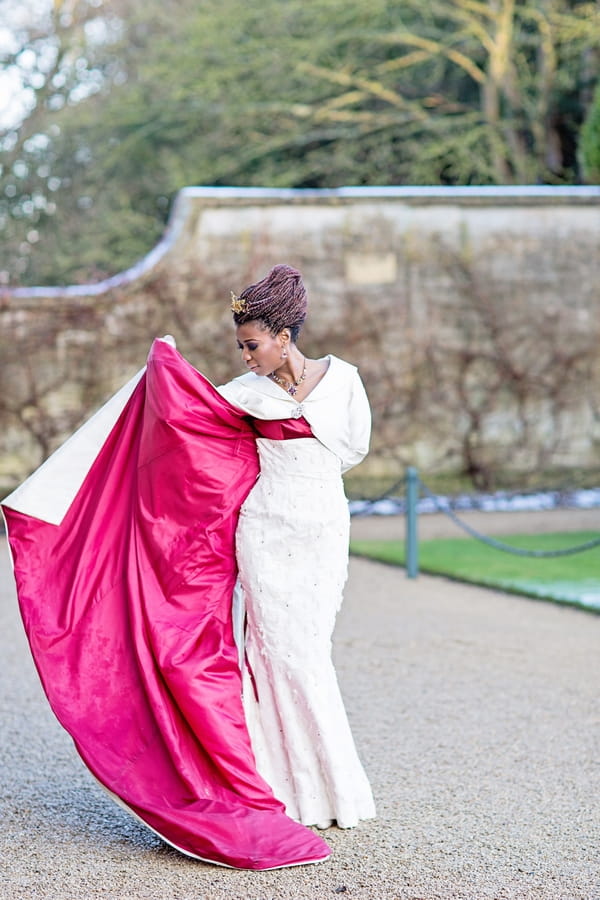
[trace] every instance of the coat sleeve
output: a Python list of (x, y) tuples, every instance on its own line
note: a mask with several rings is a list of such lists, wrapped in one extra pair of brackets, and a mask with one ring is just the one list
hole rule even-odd
[(348, 412), (349, 422), (349, 435), (347, 452), (342, 461), (342, 471), (345, 472), (362, 461), (368, 453), (371, 430), (371, 417), (370, 406), (364, 386), (358, 373), (355, 369), (351, 387)]

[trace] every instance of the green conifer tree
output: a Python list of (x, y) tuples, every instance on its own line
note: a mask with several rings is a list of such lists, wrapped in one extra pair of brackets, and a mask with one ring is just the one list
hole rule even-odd
[(586, 181), (593, 184), (600, 184), (600, 82), (599, 82), (585, 122), (582, 128), (581, 137), (581, 162)]

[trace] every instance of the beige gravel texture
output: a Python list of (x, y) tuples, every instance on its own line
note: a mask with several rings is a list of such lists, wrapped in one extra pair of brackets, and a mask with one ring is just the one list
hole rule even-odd
[(4, 900), (109, 898), (115, 900), (286, 900), (342, 897), (396, 900), (600, 900), (600, 705), (600, 616), (429, 577), (407, 580), (402, 570), (363, 560), (352, 560), (346, 599), (336, 630), (335, 658), (356, 741), (375, 790), (379, 818), (348, 831), (327, 830), (333, 858), (323, 864), (265, 873), (228, 870), (189, 860), (163, 844), (104, 797), (85, 771), (68, 738), (51, 715), (38, 683), (19, 622), (7, 554), (0, 545), (0, 729), (1, 812), (0, 895)]

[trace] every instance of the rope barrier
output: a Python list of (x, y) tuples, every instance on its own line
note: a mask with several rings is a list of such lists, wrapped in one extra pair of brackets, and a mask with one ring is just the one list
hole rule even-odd
[(548, 558), (572, 555), (600, 546), (600, 537), (571, 547), (553, 550), (539, 550), (520, 548), (482, 534), (462, 520), (447, 506), (441, 503), (419, 477), (418, 481), (425, 494), (432, 500), (437, 510), (446, 515), (459, 527), (474, 538), (498, 550), (520, 556), (542, 558)]
[(551, 550), (528, 549), (512, 545), (492, 537), (484, 535), (457, 516), (447, 503), (442, 502), (427, 486), (420, 478), (416, 469), (412, 467), (408, 467), (404, 476), (396, 482), (380, 496), (364, 501), (365, 506), (351, 515), (356, 516), (367, 514), (371, 507), (390, 496), (393, 492), (404, 486), (406, 499), (405, 506), (406, 528), (405, 544), (406, 550), (406, 569), (408, 578), (416, 578), (419, 570), (418, 557), (417, 513), (419, 488), (431, 500), (435, 509), (444, 514), (458, 527), (475, 539), (499, 551), (523, 557), (542, 558), (556, 558), (577, 554), (600, 546), (600, 537), (570, 547)]
[(359, 510), (352, 513), (353, 516), (359, 516), (367, 514), (371, 507), (384, 500), (389, 498), (391, 494), (399, 489), (404, 487), (405, 483), (405, 476), (403, 476), (392, 485), (382, 494), (374, 498), (370, 498), (363, 501), (365, 505)]

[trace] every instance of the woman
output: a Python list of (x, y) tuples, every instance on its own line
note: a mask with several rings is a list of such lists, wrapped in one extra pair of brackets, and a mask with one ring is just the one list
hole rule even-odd
[(237, 557), (247, 613), (244, 707), (259, 771), (285, 805), (287, 814), (307, 825), (349, 827), (375, 814), (371, 791), (355, 750), (331, 660), (331, 636), (347, 573), (349, 516), (340, 473), (361, 460), (368, 450), (370, 415), (367, 399), (356, 368), (332, 356), (316, 360), (306, 358), (295, 343), (306, 315), (306, 293), (299, 271), (280, 264), (259, 282), (248, 287), (232, 302), (238, 345), (249, 372), (220, 389), (221, 394), (255, 419), (261, 476), (242, 507), (237, 533)]
[[(329, 855), (328, 845), (296, 819), (337, 819), (345, 825), (373, 812), (365, 787), (350, 799), (346, 778), (331, 778), (331, 735), (316, 739), (301, 727), (320, 729), (318, 714), (336, 715), (345, 748), (342, 760), (358, 778), (356, 760), (331, 671), (322, 660), (312, 673), (323, 682), (309, 685), (288, 665), (296, 714), (282, 700), (281, 673), (287, 627), (274, 617), (255, 599), (275, 578), (286, 584), (286, 552), (285, 545), (265, 549), (254, 525), (263, 522), (265, 539), (276, 540), (272, 527), (283, 527), (271, 505), (256, 515), (265, 492), (277, 484), (279, 510), (295, 517), (299, 492), (286, 492), (327, 460), (339, 486), (339, 465), (356, 462), (366, 449), (364, 423), (358, 450), (347, 410), (365, 402), (354, 369), (338, 361), (306, 363), (285, 392), (275, 380), (291, 373), (280, 364), (273, 379), (254, 373), (217, 390), (165, 341), (155, 341), (145, 370), (120, 391), (16, 491), (3, 501), (21, 611), (36, 665), (51, 705), (90, 771), (113, 798), (166, 841), (187, 855), (228, 866), (263, 869), (321, 861)], [(255, 663), (259, 715), (247, 689), (242, 703), (242, 679), (232, 626), (231, 600), (236, 580), (235, 539), (240, 508), (245, 501), (237, 545), (248, 606), (248, 663)], [(278, 708), (291, 723), (279, 746), (292, 756), (294, 783), (292, 791), (280, 758), (265, 758), (260, 738), (272, 741), (271, 725)], [(300, 419), (303, 410), (316, 438), (296, 438), (275, 444), (275, 436), (257, 438), (255, 429), (308, 428)], [(286, 466), (304, 465), (297, 478), (279, 479), (268, 458), (269, 448), (292, 448)], [(323, 651), (344, 575), (336, 576), (336, 598), (320, 619), (314, 641)], [(291, 323), (270, 336), (297, 364)], [(311, 621), (310, 592), (298, 583), (293, 602), (306, 601), (304, 615), (295, 610), (297, 628)], [(250, 336), (240, 338), (255, 367), (265, 364)], [(273, 653), (272, 681), (265, 656), (275, 633), (279, 633), (279, 655)], [(254, 393), (253, 378), (278, 390), (276, 398)], [(245, 716), (255, 735), (257, 758), (271, 785), (258, 773)], [(315, 535), (294, 532), (294, 539), (303, 549)], [(315, 778), (314, 757), (303, 751), (317, 747), (320, 776)], [(263, 331), (266, 319), (254, 318), (245, 325)], [(247, 416), (245, 394), (249, 391), (256, 409)], [(259, 444), (265, 468), (257, 485)], [(258, 579), (245, 557), (256, 555)], [(338, 537), (340, 558), (346, 551), (346, 537)], [(319, 455), (308, 460), (299, 445)], [(296, 298), (301, 296), (299, 276), (295, 274)]]

